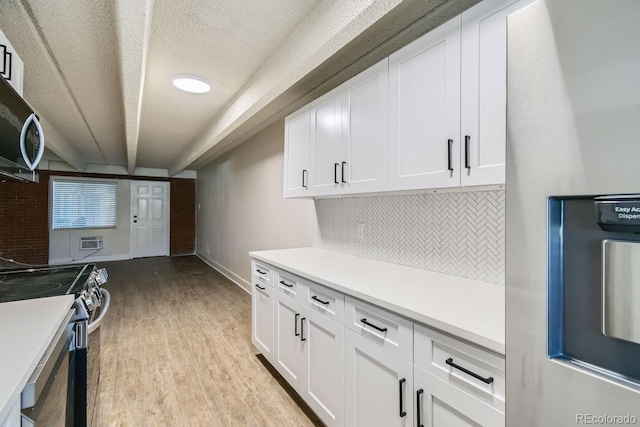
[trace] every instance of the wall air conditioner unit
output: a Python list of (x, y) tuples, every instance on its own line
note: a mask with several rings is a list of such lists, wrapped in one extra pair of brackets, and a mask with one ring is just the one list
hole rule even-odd
[(103, 248), (103, 236), (88, 236), (86, 237), (80, 237), (80, 250), (99, 250)]

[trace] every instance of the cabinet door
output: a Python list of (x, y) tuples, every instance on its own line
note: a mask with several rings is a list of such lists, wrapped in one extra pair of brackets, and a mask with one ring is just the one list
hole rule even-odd
[(272, 287), (264, 284), (254, 284), (252, 292), (252, 342), (261, 353), (271, 362), (273, 361), (273, 348), (274, 336), (273, 331), (274, 324), (273, 320), (274, 312), (274, 299), (273, 297), (274, 291)]
[(414, 375), (416, 406), (416, 417), (420, 416), (420, 425), (427, 427), (505, 427), (505, 418), (504, 414), (450, 384), (419, 368), (414, 367)]
[(409, 427), (413, 426), (413, 368), (412, 364), (348, 329), (345, 329), (345, 396), (346, 426), (362, 426)]
[(342, 135), (342, 122), (341, 99), (338, 90), (334, 90), (316, 101), (312, 111), (314, 122), (311, 145), (312, 149), (312, 189), (313, 195), (328, 195), (340, 193), (342, 187), (341, 162), (339, 158), (339, 153)]
[(311, 112), (306, 110), (288, 117), (285, 121), (285, 145), (284, 198), (309, 196), (309, 167), (310, 141), (312, 129), (311, 124)]
[(478, 185), (501, 184), (505, 182), (506, 136), (507, 16), (523, 6), (525, 2), (498, 0), (484, 0), (462, 14), (461, 49), (462, 66), (461, 79), (461, 121), (462, 153), (460, 166), (462, 171), (461, 178), (461, 185)]
[(459, 157), (460, 137), (460, 16), (429, 32), (421, 38), (390, 56), (389, 61), (389, 105), (390, 183), (393, 190), (451, 187), (460, 185)]
[(388, 174), (388, 114), (389, 110), (388, 99), (388, 59), (385, 59), (347, 82), (344, 87), (343, 116), (343, 138), (342, 155), (340, 156), (341, 168), (344, 173), (343, 180), (343, 191), (349, 193), (356, 193), (382, 191), (387, 190)]
[(305, 310), (304, 315), (305, 319), (302, 332), (305, 339), (304, 346), (304, 370), (306, 377), (304, 382), (305, 388), (303, 398), (327, 426), (344, 426), (344, 358), (343, 347), (344, 337), (343, 326), (320, 314)]
[(304, 317), (301, 313), (302, 306), (292, 299), (276, 291), (275, 300), (275, 366), (278, 371), (293, 388), (301, 394), (303, 393), (303, 344), (301, 331), (301, 327)]

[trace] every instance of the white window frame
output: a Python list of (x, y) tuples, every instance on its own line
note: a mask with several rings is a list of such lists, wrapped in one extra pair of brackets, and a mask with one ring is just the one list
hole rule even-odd
[[(111, 179), (90, 178), (63, 176), (50, 176), (49, 193), (50, 199), (49, 214), (50, 231), (77, 230), (104, 229), (117, 229), (118, 221), (118, 184), (117, 180)], [(80, 184), (85, 183), (92, 183), (109, 184), (114, 186), (115, 192), (114, 217), (114, 225), (110, 226), (92, 226), (70, 227), (54, 227), (54, 190), (54, 182), (61, 182), (76, 183)]]

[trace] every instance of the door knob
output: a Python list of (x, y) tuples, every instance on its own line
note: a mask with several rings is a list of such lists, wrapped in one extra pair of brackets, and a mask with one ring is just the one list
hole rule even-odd
[(137, 220), (132, 221), (135, 223), (137, 223)]
[(134, 215), (133, 217), (134, 219), (137, 218), (137, 215)]

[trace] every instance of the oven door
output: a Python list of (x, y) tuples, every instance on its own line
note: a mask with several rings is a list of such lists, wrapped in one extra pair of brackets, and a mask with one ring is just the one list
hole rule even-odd
[(52, 341), (21, 394), (22, 420), (22, 427), (42, 426), (53, 427), (65, 427), (67, 422), (68, 385), (69, 371), (69, 350), (74, 336), (73, 329), (73, 324), (69, 322), (75, 310), (70, 310), (63, 323), (56, 333)]

